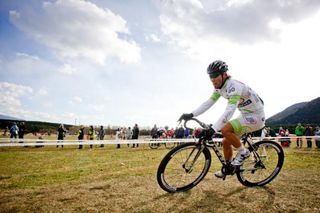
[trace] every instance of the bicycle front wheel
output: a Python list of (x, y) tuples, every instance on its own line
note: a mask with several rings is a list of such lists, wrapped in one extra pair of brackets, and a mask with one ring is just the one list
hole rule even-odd
[(161, 143), (149, 143), (149, 147), (152, 149), (156, 149), (159, 148), (160, 144)]
[(274, 141), (261, 141), (254, 144), (253, 145), (255, 151), (251, 151), (250, 157), (244, 161), (244, 163), (237, 172), (237, 178), (243, 185), (251, 187), (252, 186), (262, 186), (272, 181), (279, 173), (283, 165), (284, 161), (284, 153), (282, 147)]
[(157, 175), (157, 179), (158, 183), (162, 189), (168, 192), (180, 192), (188, 190), (192, 188), (198, 184), (205, 176), (210, 168), (211, 162), (211, 156), (210, 152), (206, 146), (194, 143), (186, 143), (178, 146), (171, 150), (163, 159), (160, 164), (158, 168)]

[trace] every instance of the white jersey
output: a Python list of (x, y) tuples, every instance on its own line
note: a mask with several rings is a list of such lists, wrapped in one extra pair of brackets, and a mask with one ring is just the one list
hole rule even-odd
[(229, 78), (225, 82), (221, 89), (215, 89), (211, 97), (197, 108), (197, 109), (192, 112), (195, 117), (203, 113), (213, 106), (216, 101), (222, 96), (228, 100), (228, 104), (225, 111), (218, 121), (212, 126), (215, 131), (220, 131), (223, 126), (230, 120), (234, 113), (237, 107), (242, 114), (259, 114), (264, 113), (264, 109), (263, 102), (257, 94), (248, 86), (236, 80)]

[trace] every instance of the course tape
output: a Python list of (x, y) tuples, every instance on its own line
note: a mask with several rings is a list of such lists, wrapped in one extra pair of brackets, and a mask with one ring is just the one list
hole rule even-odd
[(0, 147), (33, 146), (45, 146), (66, 145), (100, 145), (105, 144), (103, 145), (125, 144), (140, 144), (161, 143), (176, 143), (195, 142), (198, 140), (193, 138), (185, 139), (162, 139), (156, 140), (152, 139), (136, 140), (56, 140), (34, 139), (11, 139), (5, 138), (7, 139), (0, 139)]
[[(8, 147), (31, 146), (45, 146), (68, 145), (100, 145), (129, 144), (139, 144), (162, 143), (176, 143), (195, 142), (199, 140), (195, 138), (179, 139), (154, 139), (132, 140), (57, 140), (35, 139), (20, 139), (0, 138), (0, 147)], [(265, 138), (257, 137), (252, 137), (252, 141), (267, 140), (291, 139), (304, 138), (315, 138), (320, 139), (320, 136), (292, 136), (288, 137), (263, 137)], [(223, 138), (214, 138), (214, 142), (221, 142)]]

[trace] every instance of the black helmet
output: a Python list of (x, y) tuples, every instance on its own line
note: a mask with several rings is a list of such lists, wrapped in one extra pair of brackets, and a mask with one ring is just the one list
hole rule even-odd
[(215, 61), (210, 64), (209, 65), (207, 69), (207, 72), (211, 78), (214, 78), (223, 73), (227, 71), (228, 71), (228, 66), (225, 62), (220, 60), (217, 60)]

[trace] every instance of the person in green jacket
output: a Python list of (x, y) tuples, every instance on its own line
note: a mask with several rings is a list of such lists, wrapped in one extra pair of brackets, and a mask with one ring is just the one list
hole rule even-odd
[[(295, 129), (295, 132), (296, 136), (300, 137), (304, 134), (305, 128), (300, 124), (302, 123), (298, 123), (298, 124)], [(300, 147), (302, 147), (302, 138), (297, 138), (296, 141), (298, 149)]]
[[(95, 131), (92, 125), (91, 125), (87, 134), (87, 138), (90, 140), (95, 140)], [(94, 147), (93, 146), (93, 144), (90, 144), (90, 148)]]

